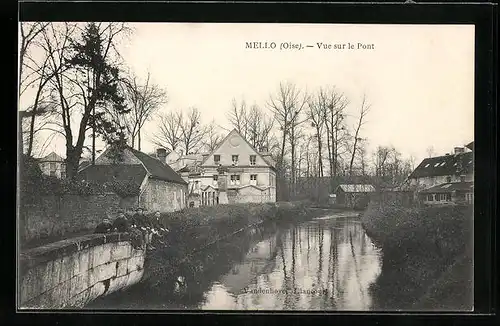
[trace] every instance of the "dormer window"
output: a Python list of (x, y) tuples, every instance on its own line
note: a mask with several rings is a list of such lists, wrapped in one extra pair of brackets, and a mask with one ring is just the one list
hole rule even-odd
[(214, 155), (214, 164), (217, 165), (220, 163), (220, 155)]
[(232, 155), (232, 162), (235, 166), (236, 165), (238, 164), (239, 156), (237, 155)]
[(256, 165), (256, 155), (250, 155), (250, 165)]

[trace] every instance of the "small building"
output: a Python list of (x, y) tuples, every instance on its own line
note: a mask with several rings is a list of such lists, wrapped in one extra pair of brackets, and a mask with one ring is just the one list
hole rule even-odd
[(86, 166), (78, 172), (78, 179), (104, 183), (118, 181), (126, 181), (131, 183), (139, 188), (138, 205), (149, 211), (153, 211), (168, 212), (180, 210), (186, 207), (187, 182), (176, 172), (169, 166), (158, 159), (127, 146), (121, 153), (121, 159), (116, 159), (114, 154), (108, 149), (101, 154), (95, 161), (95, 164)]
[(65, 160), (60, 156), (53, 152), (44, 157), (39, 159), (38, 160), (40, 168), (43, 174), (50, 176), (56, 177), (60, 179), (66, 179), (66, 169)]
[(365, 208), (368, 204), (370, 200), (371, 195), (375, 192), (374, 186), (369, 184), (341, 184), (335, 189), (336, 199), (336, 204), (347, 207), (352, 208)]
[(438, 185), (421, 191), (418, 196), (419, 196), (420, 201), (426, 205), (431, 205), (468, 204), (472, 204), (474, 199), (473, 192), (473, 182), (451, 182)]

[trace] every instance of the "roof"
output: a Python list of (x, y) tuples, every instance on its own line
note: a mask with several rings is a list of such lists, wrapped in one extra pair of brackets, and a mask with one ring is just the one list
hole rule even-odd
[(449, 193), (453, 191), (472, 191), (473, 189), (473, 182), (453, 182), (449, 183), (446, 183), (435, 186), (421, 191), (421, 193)]
[(466, 153), (452, 154), (443, 156), (428, 158), (424, 159), (414, 171), (410, 174), (409, 178), (415, 178), (435, 176), (460, 175), (465, 174), (473, 174), (473, 152), (464, 152)]
[(146, 175), (146, 171), (141, 164), (125, 165), (127, 164), (109, 164), (105, 165), (91, 165), (80, 171), (77, 178), (81, 180), (91, 180), (99, 183), (103, 183), (115, 180), (120, 181), (130, 181), (139, 186), (140, 186)]
[(64, 159), (60, 156), (54, 152), (51, 152), (51, 153), (44, 157), (39, 159), (40, 162), (64, 162)]
[(163, 163), (159, 159), (154, 158), (149, 155), (134, 149), (128, 146), (129, 151), (140, 160), (144, 167), (150, 175), (151, 178), (172, 182), (182, 184), (188, 184), (185, 180), (168, 165)]
[(472, 151), (474, 150), (474, 141), (473, 141), (468, 144), (464, 146), (466, 147)]
[(336, 190), (341, 189), (345, 192), (350, 193), (358, 193), (375, 192), (375, 189), (373, 185), (367, 184), (340, 184), (337, 188)]
[(271, 168), (275, 170), (276, 169), (274, 165), (270, 160), (266, 160), (261, 153), (254, 148), (255, 147), (251, 145), (246, 138), (241, 135), (236, 129), (234, 129), (230, 132), (229, 132), (223, 140), (207, 155), (204, 152), (203, 156), (205, 156), (202, 161), (201, 165), (205, 164), (209, 157), (211, 156), (222, 147), (222, 146), (229, 138), (231, 134), (235, 134), (241, 137), (247, 144), (258, 156), (262, 158), (262, 160), (268, 164)]

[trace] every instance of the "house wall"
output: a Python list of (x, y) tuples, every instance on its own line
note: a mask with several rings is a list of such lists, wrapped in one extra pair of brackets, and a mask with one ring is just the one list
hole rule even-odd
[(205, 166), (215, 165), (214, 160), (214, 155), (220, 155), (220, 163), (224, 166), (232, 166), (232, 155), (239, 155), (238, 166), (245, 166), (250, 165), (250, 155), (256, 155), (256, 166), (267, 166), (267, 164), (262, 157), (255, 152), (243, 139), (237, 135), (230, 135), (228, 140), (223, 143), (219, 149), (210, 155), (204, 165)]
[[(453, 191), (452, 193), (448, 193), (449, 197), (444, 194), (432, 193), (420, 194), (420, 199), (425, 205), (430, 205), (455, 204), (473, 204), (473, 192), (457, 191)], [(429, 196), (434, 196), (432, 201), (429, 200)]]
[[(62, 162), (41, 162), (39, 165), (41, 170), (43, 174), (50, 176), (54, 176), (58, 178), (65, 178), (66, 173), (65, 168), (65, 164)], [(51, 165), (53, 165), (53, 169), (52, 170)], [(53, 171), (52, 173), (50, 172)]]
[(149, 178), (146, 183), (139, 197), (140, 205), (149, 211), (169, 212), (181, 210), (186, 207), (186, 201), (187, 185), (183, 185), (155, 179)]

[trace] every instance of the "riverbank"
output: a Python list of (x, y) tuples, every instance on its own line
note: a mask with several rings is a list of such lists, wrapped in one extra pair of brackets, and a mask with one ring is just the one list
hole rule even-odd
[(473, 301), (472, 290), (473, 211), (471, 206), (428, 207), (424, 208), (404, 208), (394, 204), (371, 203), (367, 209), (361, 216), (362, 223), (367, 233), (382, 250), (383, 254), (382, 272), (372, 288), (373, 295), (378, 298), (375, 310), (471, 310)]

